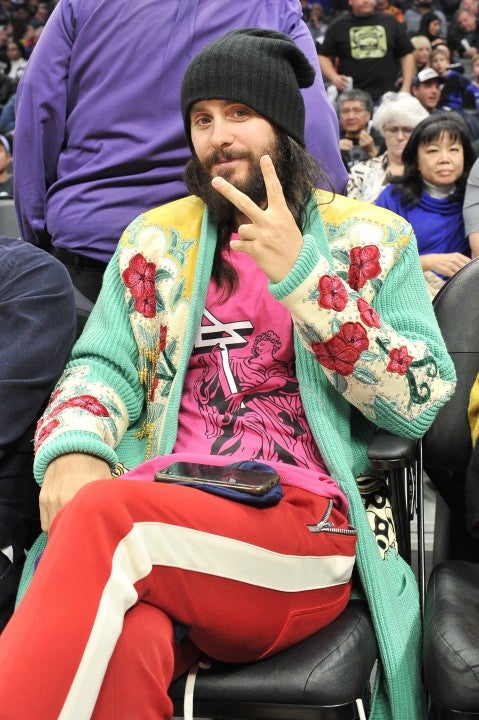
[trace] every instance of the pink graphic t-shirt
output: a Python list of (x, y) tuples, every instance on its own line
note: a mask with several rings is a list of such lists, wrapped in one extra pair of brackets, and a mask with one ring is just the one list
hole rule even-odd
[(333, 499), (338, 507), (344, 511), (347, 506), (345, 497), (328, 473), (312, 436), (303, 409), (295, 370), (292, 321), (289, 311), (268, 292), (268, 279), (248, 254), (230, 251), (230, 259), (238, 275), (238, 290), (225, 302), (221, 302), (222, 293), (211, 280), (201, 324), (190, 359), (180, 407), (178, 436), (173, 452), (225, 456), (225, 464), (235, 461), (252, 459), (266, 462), (275, 467), (284, 483), (299, 486)]

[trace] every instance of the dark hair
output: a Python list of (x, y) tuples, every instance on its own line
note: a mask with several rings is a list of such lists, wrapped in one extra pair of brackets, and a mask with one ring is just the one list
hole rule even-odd
[(413, 207), (418, 204), (424, 188), (423, 181), (418, 168), (418, 149), (421, 144), (429, 144), (437, 140), (442, 134), (449, 134), (453, 140), (460, 142), (463, 148), (464, 162), (464, 171), (461, 177), (457, 182), (454, 198), (462, 200), (464, 197), (467, 178), (474, 161), (474, 156), (468, 128), (464, 120), (456, 112), (438, 112), (431, 115), (419, 123), (414, 129), (403, 151), (402, 156), (404, 167), (403, 176), (392, 177), (393, 193), (400, 193), (402, 207)]
[(429, 11), (422, 15), (420, 21), (419, 28), (417, 34), (427, 36), (429, 39), (437, 37), (430, 34), (429, 27), (430, 23), (435, 20), (441, 22), (441, 18), (433, 11)]

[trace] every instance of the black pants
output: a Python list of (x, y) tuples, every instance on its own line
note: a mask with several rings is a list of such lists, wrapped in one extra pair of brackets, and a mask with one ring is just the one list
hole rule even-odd
[(101, 289), (103, 277), (107, 264), (76, 254), (74, 254), (60, 248), (53, 248), (52, 253), (67, 269), (70, 275), (73, 284), (79, 291), (83, 295), (90, 301), (95, 302)]

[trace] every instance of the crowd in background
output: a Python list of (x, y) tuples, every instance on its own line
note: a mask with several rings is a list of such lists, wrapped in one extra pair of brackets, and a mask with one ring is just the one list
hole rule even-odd
[(479, 57), (478, 0), (349, 0), (345, 3), (315, 0), (311, 3), (303, 2), (303, 16), (314, 39), (327, 92), (338, 113), (341, 155), (349, 176), (345, 193), (357, 199), (387, 207), (408, 220), (414, 228), (425, 276), (432, 299), (449, 278), (477, 254), (476, 243), (468, 241), (472, 231), (477, 232), (474, 202), (462, 211), (468, 177), (479, 150)]

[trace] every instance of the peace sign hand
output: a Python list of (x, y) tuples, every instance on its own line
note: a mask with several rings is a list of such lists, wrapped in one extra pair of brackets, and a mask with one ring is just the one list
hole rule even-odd
[(279, 282), (289, 273), (298, 257), (303, 243), (302, 235), (286, 203), (283, 192), (270, 156), (265, 155), (260, 158), (260, 165), (265, 183), (267, 198), (267, 208), (261, 209), (246, 195), (220, 176), (212, 179), (212, 186), (233, 204), (241, 214), (249, 218), (251, 222), (239, 226), (238, 231), (241, 240), (231, 241), (231, 248), (249, 254), (272, 282)]

